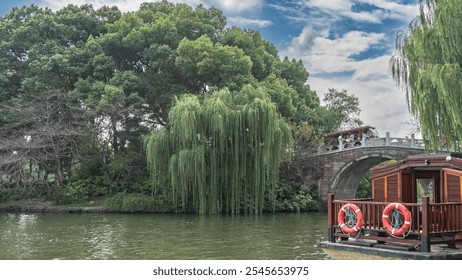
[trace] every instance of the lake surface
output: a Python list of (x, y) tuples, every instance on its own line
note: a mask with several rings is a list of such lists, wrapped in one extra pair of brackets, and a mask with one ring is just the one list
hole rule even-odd
[(60, 259), (83, 260), (217, 260), (296, 260), (300, 259), (315, 260), (330, 259), (323, 251), (315, 246), (318, 241), (326, 240), (327, 230), (327, 213), (276, 214), (227, 216), (215, 215), (211, 216), (191, 215), (146, 214), (138, 215), (108, 214), (23, 214), (19, 213), (9, 214), (2, 214), (0, 216), (0, 260), (43, 260)]

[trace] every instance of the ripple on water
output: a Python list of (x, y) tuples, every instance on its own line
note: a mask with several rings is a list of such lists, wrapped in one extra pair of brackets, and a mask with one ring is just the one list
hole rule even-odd
[(241, 260), (254, 259), (328, 259), (327, 255), (314, 245), (324, 237), (327, 216), (322, 213), (303, 213), (301, 214), (282, 214), (253, 216), (221, 216), (175, 215), (153, 214), (149, 215), (87, 214), (79, 215), (75, 214), (0, 214), (0, 248), (0, 259), (167, 259), (195, 259)]

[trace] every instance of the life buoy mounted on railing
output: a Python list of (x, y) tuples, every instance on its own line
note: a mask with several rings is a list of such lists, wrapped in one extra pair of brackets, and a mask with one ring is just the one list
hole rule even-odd
[(384, 210), (382, 214), (382, 222), (385, 229), (391, 236), (399, 238), (403, 238), (407, 236), (410, 231), (412, 220), (411, 214), (408, 210), (403, 204), (399, 203), (390, 203)]
[(342, 206), (343, 207), (339, 210), (338, 217), (338, 224), (341, 230), (344, 234), (351, 235), (359, 235), (361, 229), (363, 225), (363, 217), (362, 213), (360, 209), (357, 205), (348, 203)]

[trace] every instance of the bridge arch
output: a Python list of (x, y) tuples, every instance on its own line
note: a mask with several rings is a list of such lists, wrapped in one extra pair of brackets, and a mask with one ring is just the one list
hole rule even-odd
[(365, 155), (355, 158), (350, 161), (345, 163), (339, 170), (332, 183), (327, 193), (335, 193), (335, 197), (338, 199), (342, 199), (355, 198), (359, 185), (361, 178), (373, 167), (385, 161), (392, 160), (401, 160), (396, 155), (385, 153), (374, 153), (369, 155)]
[(322, 170), (318, 183), (318, 193), (321, 200), (326, 201), (328, 193), (333, 193), (337, 199), (355, 198), (361, 177), (371, 168), (384, 161), (389, 160), (400, 160), (412, 155), (425, 153), (423, 147), (411, 147), (395, 146), (386, 141), (382, 146), (363, 146), (340, 150), (333, 152), (322, 153), (317, 155), (317, 161)]

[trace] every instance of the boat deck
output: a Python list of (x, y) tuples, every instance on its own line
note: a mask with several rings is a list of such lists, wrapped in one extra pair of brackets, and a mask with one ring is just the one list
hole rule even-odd
[(333, 259), (338, 260), (368, 260), (379, 259), (402, 260), (406, 259), (417, 260), (462, 260), (462, 250), (456, 248), (452, 248), (444, 244), (438, 245), (431, 245), (431, 252), (423, 252), (418, 249), (414, 245), (393, 243), (394, 244), (380, 243), (369, 240), (361, 240), (349, 239), (338, 242), (333, 242), (325, 241), (317, 243), (317, 247), (320, 248)]

